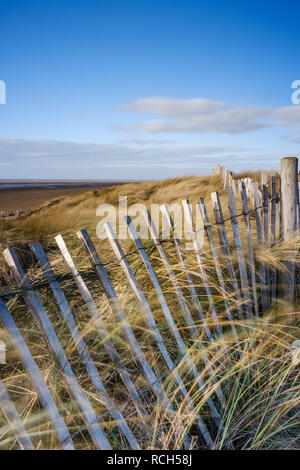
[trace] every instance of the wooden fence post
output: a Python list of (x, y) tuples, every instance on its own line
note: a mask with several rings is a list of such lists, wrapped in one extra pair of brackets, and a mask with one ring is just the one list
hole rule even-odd
[(285, 240), (289, 238), (295, 231), (297, 226), (297, 205), (298, 183), (298, 157), (287, 157), (281, 159), (281, 167), (280, 171), (281, 183), (281, 193), (282, 215), (282, 222), (283, 236)]
[[(281, 181), (281, 222), (283, 239), (287, 240), (294, 234), (297, 229), (297, 219), (298, 185), (298, 157), (287, 157), (281, 159), (280, 177)], [(282, 276), (283, 286), (285, 294), (285, 298), (291, 303), (294, 299), (295, 275), (295, 264), (293, 259), (287, 262), (288, 272)]]

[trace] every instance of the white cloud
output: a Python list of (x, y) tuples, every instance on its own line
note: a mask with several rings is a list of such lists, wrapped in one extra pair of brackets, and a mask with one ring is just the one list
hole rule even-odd
[(225, 102), (215, 101), (201, 98), (189, 99), (175, 99), (160, 97), (151, 97), (147, 98), (142, 98), (122, 106), (118, 110), (149, 113), (158, 116), (158, 118), (141, 122), (131, 126), (130, 129), (134, 131), (140, 131), (152, 133), (184, 133), (188, 132), (203, 133), (244, 133), (272, 127), (300, 125), (300, 106), (291, 106), (279, 108), (261, 107), (242, 107), (238, 108), (228, 107)]
[(186, 132), (209, 133), (217, 132), (218, 133), (240, 133), (258, 130), (270, 126), (270, 124), (261, 120), (266, 117), (267, 113), (259, 108), (246, 108), (244, 109), (237, 109), (221, 110), (211, 114), (195, 115), (180, 118), (172, 121), (168, 120), (151, 120), (134, 126), (134, 130), (156, 133), (160, 133), (164, 132), (171, 133)]
[(300, 105), (293, 105), (285, 107), (279, 108), (274, 111), (273, 115), (276, 120), (276, 124), (279, 125), (299, 125), (300, 127)]
[(162, 145), (173, 144), (174, 142), (170, 140), (158, 139), (136, 139), (138, 138), (127, 136), (129, 137), (126, 137), (119, 142), (122, 144), (128, 144), (145, 146), (146, 145)]
[(202, 98), (186, 99), (173, 99), (161, 97), (151, 97), (147, 98), (142, 98), (117, 108), (121, 111), (132, 111), (145, 112), (165, 116), (173, 116), (192, 115), (212, 113), (222, 108), (225, 103)]
[(257, 150), (230, 146), (175, 146), (166, 144), (160, 145), (132, 145), (131, 141), (127, 144), (102, 144), (47, 141), (33, 141), (17, 139), (0, 139), (0, 158), (1, 178), (50, 178), (70, 179), (74, 178), (91, 179), (140, 179), (172, 176), (195, 173), (206, 173), (218, 163), (227, 161), (231, 165), (235, 162), (241, 162), (246, 156), (256, 158)]

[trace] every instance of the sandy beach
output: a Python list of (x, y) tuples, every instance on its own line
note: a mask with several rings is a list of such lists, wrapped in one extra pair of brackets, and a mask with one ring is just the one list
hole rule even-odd
[(18, 209), (22, 209), (33, 208), (52, 198), (63, 196), (74, 196), (86, 192), (96, 190), (102, 190), (108, 187), (126, 183), (126, 181), (110, 181), (88, 182), (59, 182), (55, 181), (51, 182), (15, 181), (0, 181), (0, 211), (14, 211)]

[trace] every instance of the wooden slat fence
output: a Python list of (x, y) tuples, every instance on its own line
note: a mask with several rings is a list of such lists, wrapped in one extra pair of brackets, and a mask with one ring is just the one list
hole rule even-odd
[[(218, 192), (212, 193), (210, 207), (201, 197), (197, 206), (206, 236), (205, 243), (201, 245), (191, 205), (188, 200), (181, 201), (185, 217), (191, 228), (190, 234), (194, 251), (186, 253), (184, 245), (177, 235), (168, 205), (161, 205), (161, 213), (171, 233), (171, 240), (162, 240), (149, 212), (143, 214), (152, 239), (151, 249), (157, 249), (157, 254), (149, 255), (149, 245), (143, 244), (130, 217), (126, 217), (128, 231), (136, 247), (136, 254), (148, 277), (148, 283), (144, 285), (139, 281), (110, 224), (106, 224), (105, 228), (115, 259), (115, 269), (124, 274), (155, 347), (192, 415), (203, 447), (212, 448), (219, 432), (223, 430), (222, 411), (227, 402), (226, 389), (218, 386), (205, 399), (208, 412), (203, 416), (196, 409), (181, 372), (168, 348), (168, 343), (156, 320), (156, 311), (152, 310), (145, 289), (151, 285), (171, 336), (175, 342), (180, 360), (195, 380), (200, 395), (205, 396), (207, 390), (199, 367), (205, 368), (213, 377), (215, 365), (206, 352), (203, 341), (211, 342), (216, 355), (226, 346), (222, 341), (224, 318), (229, 324), (224, 328), (231, 331), (237, 354), (243, 356), (243, 346), (239, 342), (239, 320), (257, 321), (276, 301), (279, 273), (265, 264), (255, 262), (254, 245), (259, 249), (276, 245), (282, 233), (285, 239), (299, 228), (300, 212), (297, 170), (294, 159), (282, 159), (281, 188), (277, 187), (278, 178), (273, 174), (269, 187), (265, 174), (262, 178), (262, 186), (248, 178), (240, 181), (234, 179), (228, 169), (218, 166), (212, 175), (221, 175), (227, 192), (227, 203), (223, 208)], [(58, 449), (72, 449), (76, 447), (72, 433), (68, 428), (67, 421), (60, 412), (41, 372), (13, 317), (9, 300), (13, 295), (21, 296), (51, 352), (49, 359), (55, 361), (71, 398), (76, 406), (95, 447), (99, 449), (112, 449), (110, 438), (105, 431), (105, 424), (96, 415), (89, 396), (80, 384), (75, 371), (68, 361), (65, 347), (59, 339), (50, 318), (48, 307), (44, 306), (39, 296), (39, 288), (31, 283), (15, 250), (9, 246), (2, 252), (16, 286), (16, 292), (0, 292), (0, 324), (7, 332), (26, 370), (56, 436)], [(72, 343), (99, 399), (125, 438), (124, 448), (139, 449), (143, 447), (123, 410), (115, 403), (111, 392), (103, 382), (98, 365), (94, 362), (75, 318), (72, 306), (40, 243), (31, 243), (30, 248), (44, 275), (43, 287), (48, 286), (52, 293)], [(176, 419), (177, 404), (171, 401), (164, 387), (163, 376), (159, 376), (149, 362), (113, 284), (109, 273), (89, 235), (84, 229), (77, 234), (114, 317), (120, 326), (129, 346), (137, 368), (155, 399), (160, 402), (170, 427), (175, 427), (177, 432), (181, 425)], [(64, 261), (98, 332), (101, 343), (115, 367), (141, 422), (147, 427), (150, 418), (149, 410), (143, 401), (136, 375), (124, 362), (103, 315), (62, 236), (58, 235), (55, 239)], [(35, 449), (34, 442), (14, 403), (13, 394), (8, 393), (3, 376), (0, 380), (0, 407), (20, 449)], [(162, 264), (175, 299), (170, 306), (169, 296), (165, 294), (156, 265), (158, 258)], [(196, 365), (193, 361), (187, 339), (195, 344), (202, 358)], [(185, 326), (183, 331), (172, 313), (174, 302)], [(289, 274), (290, 292), (294, 287), (294, 265), (291, 261)], [(190, 444), (190, 435), (182, 435), (181, 445), (187, 449)], [(207, 267), (207, 256), (213, 259), (215, 275)], [(169, 253), (169, 246), (175, 249), (178, 265), (171, 261), (174, 250)], [(185, 282), (179, 281), (177, 270), (183, 275)], [(210, 222), (209, 209), (216, 220)], [(194, 257), (193, 274), (189, 264)], [(196, 278), (201, 280), (200, 286), (195, 282)]]

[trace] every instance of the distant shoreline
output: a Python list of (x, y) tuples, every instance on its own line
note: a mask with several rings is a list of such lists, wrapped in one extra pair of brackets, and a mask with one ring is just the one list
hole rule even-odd
[(101, 180), (97, 181), (79, 180), (0, 180), (0, 189), (7, 189), (30, 188), (39, 188), (43, 189), (48, 188), (57, 188), (80, 187), (99, 186), (103, 187), (107, 186), (123, 184), (138, 181), (118, 180)]
[(130, 181), (82, 181), (55, 181), (51, 180), (45, 181), (14, 181), (2, 180), (0, 183), (0, 212), (2, 212), (2, 216), (8, 216), (17, 214), (20, 209), (24, 210), (36, 207), (51, 199), (64, 196), (75, 196), (90, 191), (96, 190), (100, 191), (110, 187), (129, 183)]
[(37, 188), (41, 189), (54, 188), (77, 188), (86, 187), (86, 188), (98, 186), (101, 187), (105, 187), (114, 185), (125, 184), (124, 182), (119, 182), (103, 183), (105, 182), (97, 183), (60, 183), (56, 182), (50, 183), (46, 183), (42, 182), (38, 183), (33, 183), (26, 182), (22, 183), (0, 183), (0, 190), (11, 189), (26, 189)]

